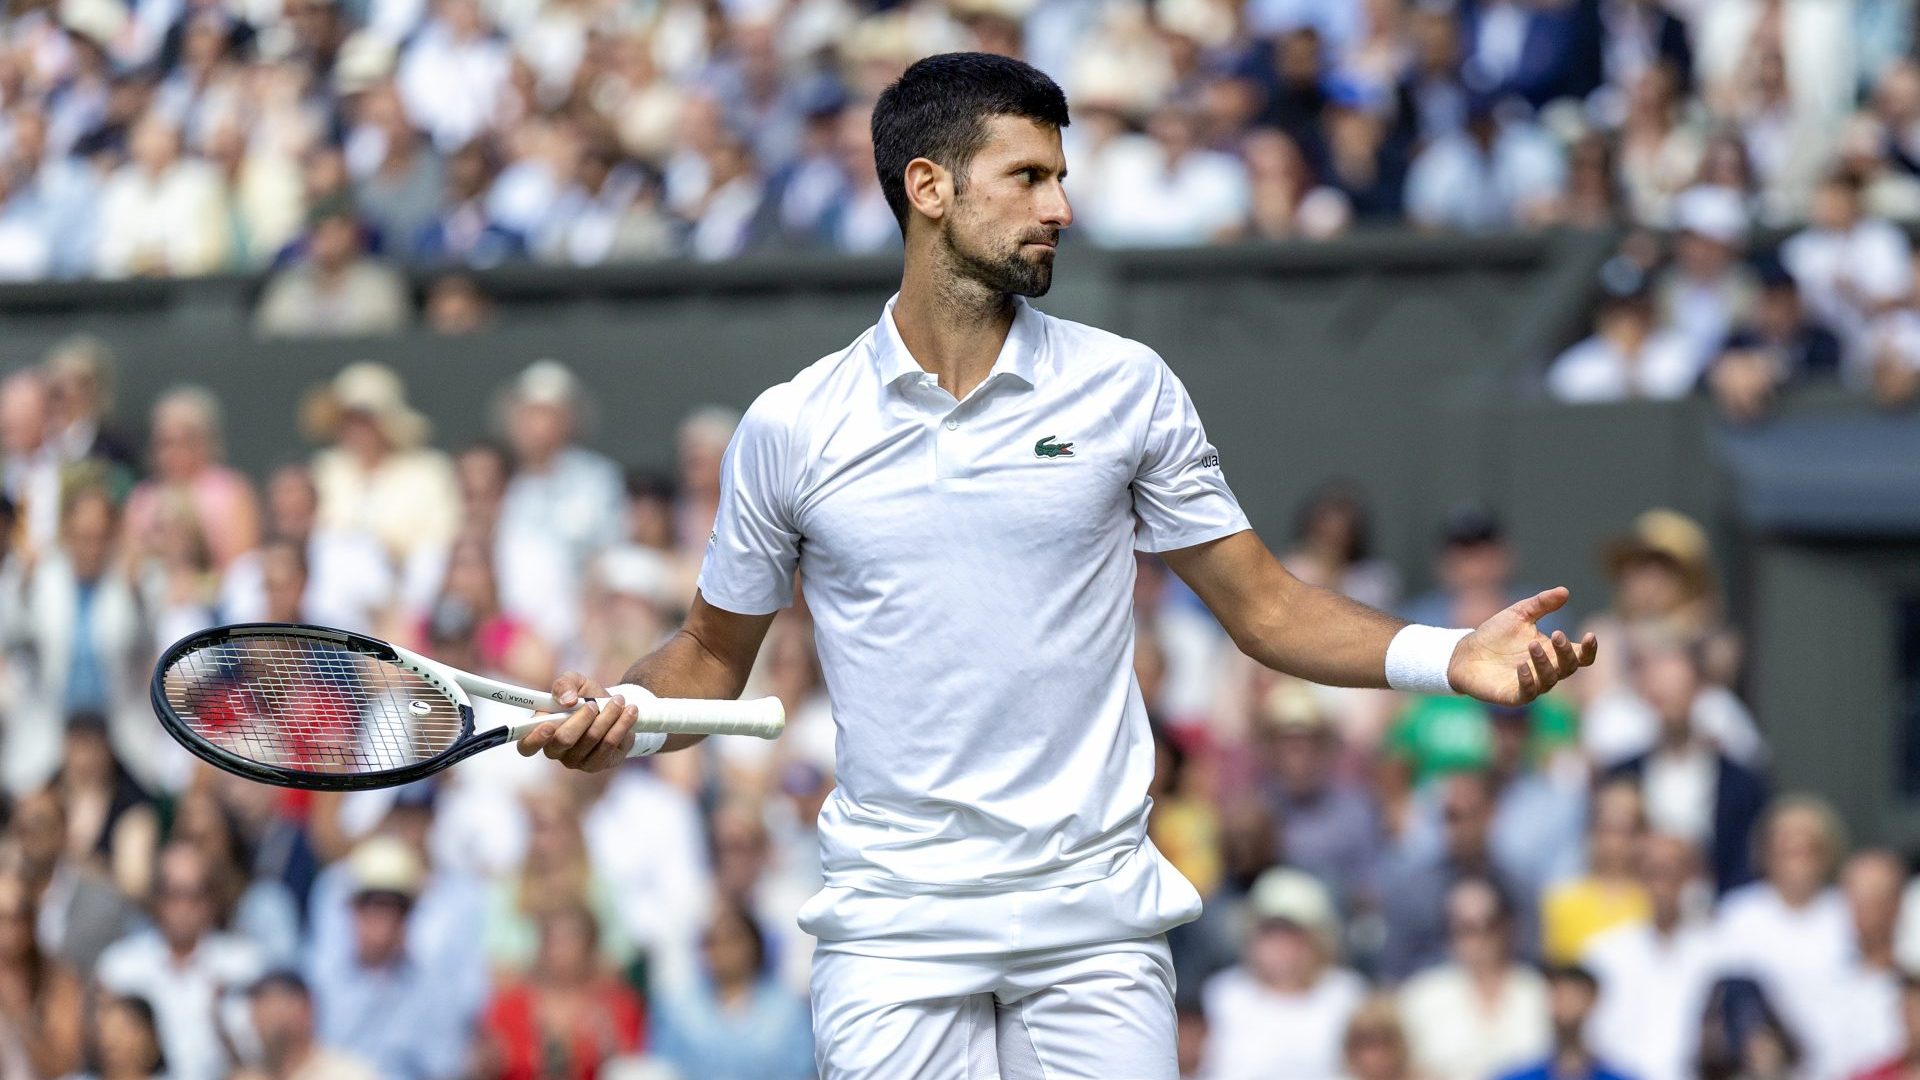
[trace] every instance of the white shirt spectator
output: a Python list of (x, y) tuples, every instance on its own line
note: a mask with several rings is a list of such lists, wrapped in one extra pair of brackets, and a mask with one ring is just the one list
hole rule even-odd
[[(1603, 692), (1581, 713), (1581, 743), (1589, 758), (1605, 769), (1653, 749), (1657, 741), (1659, 720), (1652, 707), (1629, 688), (1618, 687)], [(1734, 762), (1757, 770), (1765, 765), (1768, 751), (1749, 708), (1725, 687), (1703, 687), (1691, 708), (1691, 728)]]
[(1510, 969), (1496, 1002), (1489, 1006), (1463, 969), (1449, 963), (1417, 974), (1404, 983), (1400, 996), (1403, 1020), (1416, 1069), (1439, 1080), (1486, 1080), (1540, 1060), (1549, 1050), (1550, 1025), (1546, 984), (1538, 972), (1517, 966)]
[(1709, 845), (1712, 834), (1717, 791), (1718, 762), (1712, 747), (1696, 742), (1676, 752), (1657, 752), (1647, 761), (1643, 787), (1648, 822), (1655, 831), (1684, 838), (1703, 848)]
[(158, 930), (147, 929), (116, 942), (102, 954), (96, 974), (102, 985), (117, 994), (143, 996), (153, 1008), (160, 1040), (172, 1080), (213, 1080), (225, 1076), (231, 1062), (214, 1024), (223, 1023), (232, 1031), (246, 1030), (246, 1005), (238, 994), (263, 973), (263, 962), (255, 946), (241, 937), (220, 933), (208, 934), (184, 960), (176, 961)]
[[(372, 535), (355, 529), (315, 529), (306, 544), (308, 582), (301, 599), (302, 617), (319, 624), (371, 633), (376, 619), (393, 599), (396, 577), (384, 549)], [(265, 618), (267, 601), (259, 551), (252, 551), (235, 558), (222, 581), (221, 610), (226, 622), (258, 621)]]
[(620, 468), (607, 456), (578, 446), (569, 446), (555, 455), (549, 468), (539, 473), (527, 468), (517, 469), (506, 486), (500, 512), (501, 531), (544, 532), (565, 546), (568, 559), (581, 566), (621, 535), (625, 496)]
[(1591, 942), (1581, 960), (1598, 981), (1599, 997), (1586, 1029), (1591, 1049), (1599, 1059), (1637, 1080), (1690, 1080), (1695, 1075), (1700, 1023), (1714, 976), (1713, 935), (1707, 926), (1683, 923), (1670, 935), (1663, 936), (1649, 923), (1636, 923), (1602, 933)]
[(1781, 246), (1780, 258), (1798, 284), (1807, 313), (1839, 335), (1843, 346), (1843, 374), (1857, 385), (1864, 385), (1871, 361), (1868, 348), (1871, 306), (1905, 299), (1913, 289), (1912, 256), (1905, 234), (1889, 221), (1865, 218), (1846, 231), (1809, 228), (1794, 235)]
[(1207, 980), (1202, 993), (1209, 1028), (1204, 1059), (1209, 1080), (1331, 1080), (1343, 1074), (1343, 1040), (1348, 1019), (1367, 991), (1364, 981), (1350, 970), (1335, 969), (1325, 972), (1307, 993), (1295, 995), (1280, 994), (1260, 984), (1248, 970), (1236, 965)]
[(1105, 246), (1172, 246), (1203, 243), (1245, 221), (1251, 206), (1250, 183), (1244, 163), (1231, 154), (1195, 149), (1170, 162), (1161, 144), (1145, 135), (1116, 139), (1099, 157), (1092, 191), (1084, 198), (1085, 228), (1095, 241)]
[(1700, 375), (1700, 359), (1681, 334), (1671, 331), (1654, 331), (1644, 342), (1638, 356), (1629, 356), (1613, 342), (1596, 335), (1574, 345), (1555, 360), (1548, 373), (1546, 383), (1549, 394), (1558, 401), (1580, 404), (1610, 403), (1633, 399), (1671, 400), (1688, 396)]
[[(711, 884), (707, 864), (705, 834), (699, 811), (685, 793), (656, 777), (648, 768), (627, 767), (617, 774), (599, 800), (583, 814), (582, 827), (593, 868), (620, 899), (626, 918), (625, 929), (659, 967), (661, 978), (669, 982), (694, 972), (696, 942), (710, 915)], [(634, 843), (634, 822), (647, 822), (647, 843)]]
[(510, 47), (503, 41), (486, 35), (462, 40), (437, 21), (424, 29), (407, 49), (397, 72), (398, 87), (410, 115), (431, 135), (440, 151), (451, 152), (485, 130), (493, 120), (512, 64)]
[(1408, 176), (1405, 198), (1408, 217), (1422, 227), (1488, 231), (1522, 223), (1526, 207), (1558, 199), (1567, 185), (1564, 156), (1550, 138), (1528, 125), (1503, 124), (1490, 149), (1485, 150), (1466, 132), (1451, 133), (1435, 140), (1416, 158)]
[(1901, 1019), (1901, 988), (1899, 976), (1892, 971), (1869, 969), (1856, 962), (1850, 963), (1821, 998), (1824, 1007), (1818, 1025), (1833, 1053), (1824, 1063), (1826, 1075), (1834, 1080), (1847, 1080), (1898, 1056), (1907, 1046)]
[(1845, 1037), (1828, 1023), (1829, 994), (1854, 958), (1854, 928), (1847, 904), (1838, 890), (1829, 888), (1801, 909), (1790, 908), (1772, 886), (1763, 881), (1738, 888), (1723, 898), (1714, 925), (1720, 974), (1750, 976), (1760, 983), (1781, 1014), (1783, 1022), (1804, 1044), (1808, 1076), (1822, 1079), (1834, 1076), (1834, 1067), (1849, 1051), (1836, 1040)]
[(101, 194), (95, 256), (96, 273), (113, 278), (145, 273), (188, 276), (216, 270), (226, 247), (218, 177), (205, 163), (182, 159), (157, 176), (133, 164), (123, 166), (105, 183)]

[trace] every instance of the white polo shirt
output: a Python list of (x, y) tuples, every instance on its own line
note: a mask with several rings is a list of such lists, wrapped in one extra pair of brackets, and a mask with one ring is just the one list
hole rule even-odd
[[(1134, 550), (1181, 549), (1249, 528), (1183, 386), (1151, 348), (1100, 330), (1044, 315), (1022, 301), (990, 375), (959, 402), (910, 356), (893, 323), (891, 300), (879, 323), (852, 344), (763, 393), (744, 415), (724, 459), (721, 504), (698, 584), (707, 602), (734, 613), (769, 613), (791, 603), (796, 568), (802, 573), (837, 731), (837, 789), (822, 808), (819, 831), (826, 888), (801, 918), (824, 941), (940, 935), (896, 916), (877, 926), (827, 915), (832, 895), (911, 897), (1006, 894), (1106, 880), (1143, 847), (1153, 755), (1145, 708), (1132, 671)], [(1191, 919), (1198, 901), (1173, 903)]]

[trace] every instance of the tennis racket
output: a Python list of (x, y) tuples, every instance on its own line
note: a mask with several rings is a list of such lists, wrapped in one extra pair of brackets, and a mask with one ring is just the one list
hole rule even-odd
[[(196, 756), (224, 770), (269, 784), (314, 790), (351, 790), (398, 786), (429, 776), (481, 751), (515, 741), (555, 715), (537, 715), (524, 721), (476, 732), (472, 701), (477, 697), (541, 713), (568, 713), (551, 695), (468, 673), (374, 638), (331, 628), (296, 624), (258, 623), (214, 627), (178, 640), (159, 657), (149, 692), (156, 715), (171, 736)], [(657, 699), (638, 701), (634, 732), (778, 736), (785, 723), (780, 700), (770, 697), (752, 701)]]

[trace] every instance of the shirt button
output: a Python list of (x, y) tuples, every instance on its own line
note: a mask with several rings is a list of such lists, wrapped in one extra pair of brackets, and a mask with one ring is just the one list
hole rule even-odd
[(945, 423), (947, 430), (956, 430), (959, 426), (959, 420), (950, 418)]

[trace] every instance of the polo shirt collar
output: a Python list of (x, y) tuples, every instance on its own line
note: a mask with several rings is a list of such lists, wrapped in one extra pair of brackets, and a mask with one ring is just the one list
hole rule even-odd
[[(1016, 378), (1029, 387), (1037, 386), (1040, 364), (1040, 350), (1045, 346), (1045, 332), (1039, 313), (1032, 308), (1024, 297), (1016, 296), (1014, 318), (1002, 347), (983, 386), (1004, 374)], [(909, 377), (917, 377), (927, 373), (909, 352), (894, 321), (893, 313), (900, 294), (896, 293), (887, 301), (874, 338), (875, 360), (883, 381), (890, 387)]]

